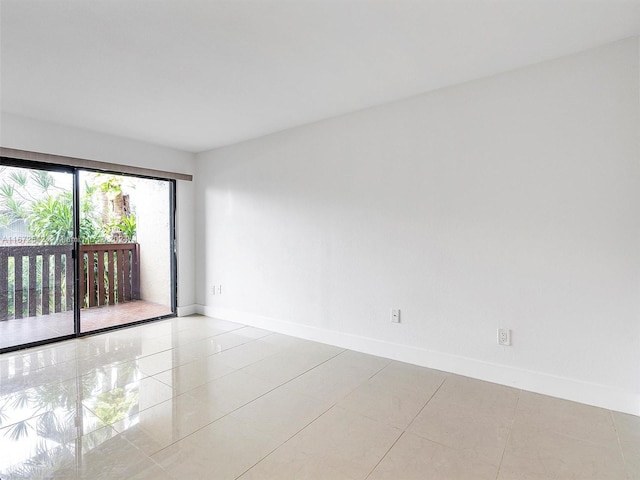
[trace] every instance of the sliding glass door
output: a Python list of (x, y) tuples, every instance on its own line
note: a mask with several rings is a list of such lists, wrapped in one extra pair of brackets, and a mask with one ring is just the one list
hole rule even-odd
[(80, 308), (80, 332), (88, 332), (168, 315), (173, 312), (172, 304), (171, 207), (172, 184), (168, 181), (120, 175), (80, 171)]
[(175, 311), (174, 205), (174, 182), (170, 181), (68, 168), (50, 170), (41, 164), (35, 169), (25, 162), (0, 167), (0, 353), (26, 345), (79, 335), (152, 319), (173, 315)]
[(0, 171), (0, 350), (71, 335), (75, 333), (74, 314), (74, 274), (73, 173), (7, 166), (1, 166)]

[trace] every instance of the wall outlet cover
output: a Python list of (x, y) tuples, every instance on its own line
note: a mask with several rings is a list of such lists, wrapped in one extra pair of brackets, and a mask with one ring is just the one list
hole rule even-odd
[(510, 346), (511, 344), (511, 331), (508, 329), (502, 328), (498, 328), (497, 335), (497, 341), (498, 345), (506, 346)]

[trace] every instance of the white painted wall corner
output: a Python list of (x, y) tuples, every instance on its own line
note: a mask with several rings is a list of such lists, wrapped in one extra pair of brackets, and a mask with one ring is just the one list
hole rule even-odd
[(198, 312), (198, 307), (200, 306), (193, 304), (189, 305), (183, 306), (178, 306), (177, 309), (177, 315), (178, 317), (182, 317), (195, 314), (201, 312)]

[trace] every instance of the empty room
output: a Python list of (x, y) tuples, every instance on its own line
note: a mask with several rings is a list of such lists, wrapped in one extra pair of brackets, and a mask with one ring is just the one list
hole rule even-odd
[(36, 479), (451, 480), (640, 479), (640, 0), (0, 0), (0, 480)]

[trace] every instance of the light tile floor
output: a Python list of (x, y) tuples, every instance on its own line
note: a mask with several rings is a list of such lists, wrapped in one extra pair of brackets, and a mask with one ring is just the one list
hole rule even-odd
[(172, 319), (0, 356), (0, 479), (210, 479), (399, 480), (422, 479), (640, 479), (640, 418), (561, 400), (201, 316)]

